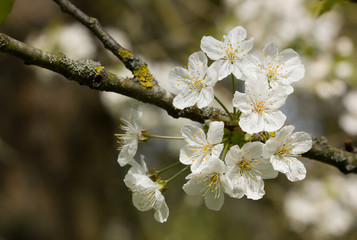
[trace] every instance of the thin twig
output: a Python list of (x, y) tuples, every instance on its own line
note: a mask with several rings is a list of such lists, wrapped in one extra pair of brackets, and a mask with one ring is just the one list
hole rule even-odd
[(142, 86), (151, 87), (158, 84), (157, 82), (149, 71), (146, 64), (138, 57), (133, 54), (130, 50), (126, 49), (122, 46), (107, 32), (96, 18), (88, 16), (69, 1), (65, 0), (52, 0), (59, 5), (62, 11), (69, 14), (89, 29), (103, 44), (105, 48), (109, 50), (119, 59), (124, 63), (125, 67), (133, 73), (134, 77), (141, 81)]

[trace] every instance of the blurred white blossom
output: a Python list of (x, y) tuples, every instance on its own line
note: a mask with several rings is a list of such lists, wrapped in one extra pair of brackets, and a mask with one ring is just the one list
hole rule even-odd
[(88, 59), (92, 58), (96, 53), (96, 49), (95, 44), (90, 32), (84, 26), (79, 23), (75, 23), (68, 25), (64, 25), (52, 26), (45, 31), (41, 33), (36, 33), (36, 35), (30, 35), (27, 41), (31, 45), (44, 50), (51, 52), (62, 52), (67, 56), (71, 58), (78, 59)]
[(352, 135), (357, 135), (357, 104), (356, 106), (357, 98), (357, 90), (353, 90), (355, 91), (351, 91), (344, 97), (343, 102), (344, 105), (347, 110), (339, 119), (339, 124), (342, 129), (348, 133)]
[(332, 97), (342, 96), (346, 91), (347, 89), (346, 83), (342, 80), (338, 79), (334, 79), (336, 80), (328, 81), (318, 81), (316, 84), (315, 89), (318, 96), (325, 99), (328, 99)]
[(351, 38), (344, 36), (340, 37), (339, 37), (336, 42), (336, 45), (335, 45), (337, 53), (341, 55), (342, 56), (347, 56), (352, 54), (354, 49), (354, 45), (351, 39)]
[(357, 224), (355, 216), (357, 213), (357, 193), (356, 189), (357, 181), (357, 177), (352, 175), (346, 176), (336, 176), (330, 175), (324, 179), (308, 180), (304, 181), (300, 189), (295, 188), (286, 195), (284, 202), (284, 207), (285, 213), (289, 219), (291, 229), (297, 232), (302, 232), (307, 230), (311, 231), (315, 239), (328, 239), (332, 236), (337, 237), (341, 236), (347, 232), (351, 227)]
[(351, 62), (347, 61), (341, 61), (337, 63), (334, 70), (335, 71), (335, 75), (340, 78), (345, 79), (346, 79), (352, 76), (354, 69), (354, 67)]

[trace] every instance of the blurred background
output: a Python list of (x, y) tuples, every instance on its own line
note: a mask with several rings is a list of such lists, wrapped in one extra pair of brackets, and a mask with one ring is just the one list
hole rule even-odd
[[(118, 147), (114, 134), (119, 132), (120, 116), (130, 120), (130, 107), (139, 106), (143, 112), (143, 127), (156, 134), (179, 136), (181, 127), (191, 121), (183, 119), (173, 119), (160, 109), (117, 94), (94, 91), (70, 81), (57, 74), (32, 66), (27, 66), (14, 57), (0, 53), (0, 240), (69, 240), (190, 239), (357, 239), (357, 175), (343, 175), (336, 168), (307, 159), (303, 160), (308, 172), (305, 180), (293, 184), (282, 174), (277, 179), (265, 181), (266, 195), (259, 201), (226, 198), (222, 211), (216, 212), (207, 209), (201, 199), (186, 195), (181, 188), (185, 181), (184, 174), (171, 182), (164, 194), (170, 210), (169, 220), (162, 225), (153, 219), (153, 211), (138, 212), (132, 204), (130, 193), (122, 182), (128, 167), (121, 168), (117, 163)], [(306, 77), (294, 85), (295, 91), (288, 99), (282, 110), (287, 116), (287, 124), (295, 125), (297, 131), (305, 131), (315, 136), (326, 136), (330, 143), (341, 149), (346, 138), (357, 144), (357, 73), (356, 69), (357, 23), (357, 5), (346, 1), (317, 17), (316, 12), (322, 1), (286, 0), (255, 1), (241, 0), (109, 0), (95, 1), (73, 0), (74, 4), (91, 16), (99, 19), (102, 24), (120, 43), (143, 59), (163, 87), (169, 90), (167, 78), (170, 68), (187, 65), (188, 55), (200, 50), (200, 40), (205, 34), (219, 39), (233, 27), (240, 25), (247, 29), (248, 35), (255, 38), (253, 53), (260, 55), (265, 43), (274, 42), (282, 49), (292, 48), (299, 53), (306, 68)], [(31, 45), (50, 52), (61, 52), (75, 59), (89, 58), (101, 62), (106, 69), (122, 76), (132, 76), (117, 59), (113, 57), (89, 31), (67, 15), (51, 0), (16, 0), (10, 15), (0, 26), (0, 31)], [(181, 142), (154, 139), (145, 144), (139, 144), (137, 156), (144, 154), (148, 167), (160, 169), (177, 161)], [(229, 107), (231, 100), (230, 81), (220, 81), (217, 86), (217, 95)], [(166, 173), (168, 178), (181, 168)]]

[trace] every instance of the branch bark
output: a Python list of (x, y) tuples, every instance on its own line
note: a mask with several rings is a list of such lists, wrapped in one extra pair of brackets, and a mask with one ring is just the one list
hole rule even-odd
[(341, 172), (345, 173), (357, 173), (357, 154), (355, 153), (344, 151), (329, 145), (327, 139), (324, 137), (320, 137), (318, 138), (313, 138), (313, 145), (311, 150), (303, 154), (302, 156), (328, 164), (337, 167)]
[[(14, 39), (0, 32), (0, 51), (16, 57), (22, 60), (25, 64), (34, 65), (45, 68), (58, 73), (69, 79), (97, 90), (114, 92), (125, 95), (146, 103), (149, 103), (166, 110), (168, 114), (176, 118), (182, 117), (203, 123), (220, 110), (209, 108), (200, 109), (193, 107), (182, 110), (176, 109), (172, 104), (174, 95), (159, 86), (154, 78), (149, 71), (146, 64), (128, 50), (124, 48), (109, 35), (100, 24), (97, 19), (89, 17), (86, 15), (67, 0), (53, 0), (60, 6), (63, 11), (68, 13), (87, 27), (94, 33), (107, 49), (108, 49), (133, 72), (134, 78), (123, 78), (105, 70), (103, 66), (98, 62), (90, 60), (81, 60), (77, 61), (69, 58), (61, 53), (53, 54), (30, 46), (20, 41)], [(327, 140), (323, 137), (313, 139), (313, 148), (302, 156), (328, 164), (337, 167), (342, 173), (357, 173), (357, 154), (338, 149), (329, 145)]]
[(93, 89), (104, 91), (109, 91), (118, 93), (126, 96), (131, 97), (143, 102), (155, 105), (167, 111), (167, 113), (175, 118), (183, 117), (202, 123), (211, 116), (214, 109), (207, 108), (201, 109), (194, 107), (183, 110), (179, 110), (172, 105), (174, 95), (156, 84), (151, 87), (143, 86), (140, 79), (135, 78), (124, 78), (107, 71), (97, 62), (90, 60), (81, 60), (77, 61), (67, 57), (62, 53), (53, 54), (30, 46), (20, 41), (14, 39), (0, 32), (0, 51), (16, 57), (22, 60), (26, 64), (39, 66), (58, 73), (70, 80), (76, 81), (81, 85), (85, 85)]

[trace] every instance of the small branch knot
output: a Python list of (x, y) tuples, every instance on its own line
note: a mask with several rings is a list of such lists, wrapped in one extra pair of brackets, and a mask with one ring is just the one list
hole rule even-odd
[(102, 76), (101, 74), (97, 74), (97, 76), (96, 74), (92, 82), (92, 86), (95, 88), (99, 88), (101, 86), (103, 77)]
[(346, 139), (344, 143), (344, 147), (345, 151), (353, 153), (357, 153), (357, 149), (353, 144), (351, 140), (347, 139)]

